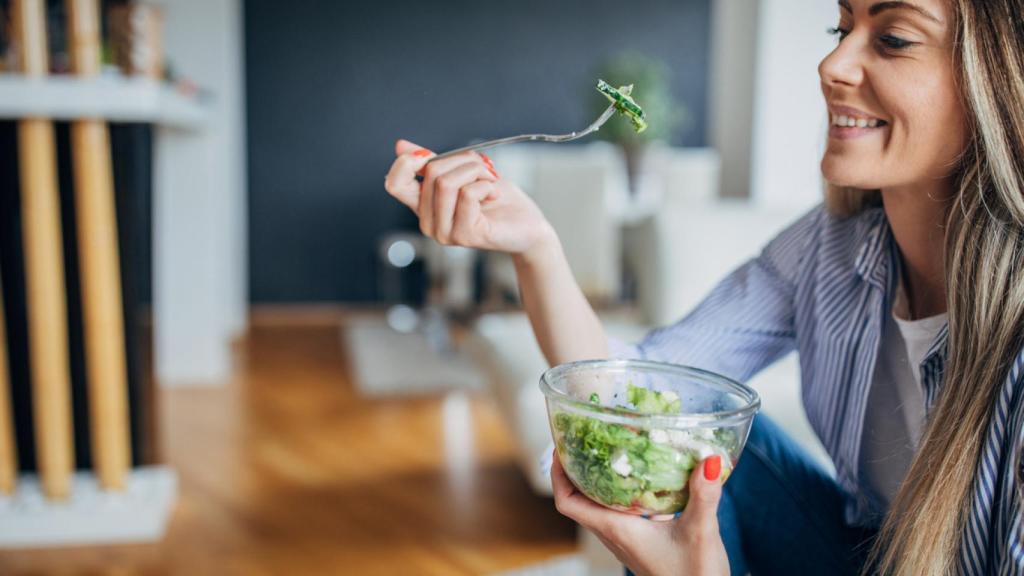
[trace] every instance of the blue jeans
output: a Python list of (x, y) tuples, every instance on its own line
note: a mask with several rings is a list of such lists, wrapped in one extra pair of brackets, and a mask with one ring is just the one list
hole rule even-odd
[(801, 574), (856, 575), (861, 572), (876, 532), (873, 528), (850, 527), (844, 521), (844, 493), (833, 478), (807, 455), (800, 447), (765, 415), (755, 416), (747, 443), (740, 461), (725, 486), (718, 514), (721, 532), (733, 574)]

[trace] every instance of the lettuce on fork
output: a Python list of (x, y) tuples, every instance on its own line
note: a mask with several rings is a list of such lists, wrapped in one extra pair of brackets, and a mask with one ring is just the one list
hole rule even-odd
[(596, 88), (600, 92), (613, 104), (617, 111), (624, 115), (629, 119), (637, 133), (641, 133), (647, 129), (647, 124), (644, 111), (635, 101), (631, 96), (633, 85), (631, 84), (615, 88), (603, 80), (599, 79)]

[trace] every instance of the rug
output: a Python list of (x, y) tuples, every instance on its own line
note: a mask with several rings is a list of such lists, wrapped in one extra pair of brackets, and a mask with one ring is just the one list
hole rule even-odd
[(364, 394), (371, 396), (411, 394), (416, 395), (440, 393), (455, 390), (477, 390), (483, 388), (484, 376), (467, 353), (457, 348), (449, 351), (438, 351), (422, 331), (403, 333), (392, 328), (382, 316), (355, 318), (346, 322), (342, 329), (342, 345), (346, 347), (357, 389)]

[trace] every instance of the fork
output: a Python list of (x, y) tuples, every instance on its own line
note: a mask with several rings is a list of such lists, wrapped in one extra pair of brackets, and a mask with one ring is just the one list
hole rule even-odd
[(615, 104), (608, 107), (597, 119), (582, 131), (559, 135), (541, 134), (527, 134), (502, 138), (466, 146), (448, 151), (433, 157), (427, 163), (443, 158), (466, 152), (489, 148), (501, 145), (529, 141), (538, 141), (559, 143), (572, 141), (586, 136), (600, 129), (616, 111)]

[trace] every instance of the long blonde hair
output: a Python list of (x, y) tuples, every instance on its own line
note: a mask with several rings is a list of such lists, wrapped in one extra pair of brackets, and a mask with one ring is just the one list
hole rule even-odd
[[(954, 61), (969, 128), (969, 140), (957, 170), (958, 192), (947, 219), (945, 247), (945, 270), (949, 327), (943, 388), (930, 415), (921, 444), (878, 535), (867, 569), (884, 574), (913, 575), (949, 574), (955, 572), (969, 511), (972, 487), (997, 394), (1024, 342), (1024, 21), (1024, 0), (950, 0), (955, 16)], [(881, 201), (878, 192), (828, 187), (825, 206), (836, 215), (849, 216)]]

